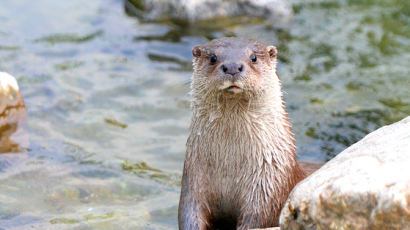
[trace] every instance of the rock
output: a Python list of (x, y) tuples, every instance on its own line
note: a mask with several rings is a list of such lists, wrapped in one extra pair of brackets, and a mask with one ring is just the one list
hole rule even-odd
[(125, 0), (125, 7), (126, 9), (147, 20), (161, 20), (173, 18), (191, 21), (195, 21), (219, 17), (228, 17), (245, 15), (248, 16), (269, 18), (276, 22), (279, 20), (284, 21), (288, 20), (292, 15), (292, 9), (290, 4), (284, 0), (194, 0), (171, 0), (167, 1), (159, 0)]
[[(0, 114), (2, 114), (6, 111), (12, 107), (24, 106), (24, 102), (21, 96), (21, 95), (16, 79), (12, 76), (7, 73), (3, 72), (0, 72)], [(1, 122), (0, 125), (2, 124)]]
[(26, 111), (24, 101), (21, 95), (17, 82), (14, 77), (4, 72), (0, 72), (0, 153), (12, 152), (16, 152), (21, 151), (20, 147), (24, 147), (28, 146), (28, 138), (26, 132), (22, 128), (24, 125), (26, 115)]
[(274, 227), (270, 228), (266, 228), (254, 229), (250, 229), (253, 230), (278, 230), (281, 228), (277, 227)]
[(370, 229), (374, 230), (381, 229), (410, 229), (410, 116), (401, 121), (391, 125), (383, 127), (371, 133), (355, 144), (345, 150), (295, 187), (291, 193), (281, 213), (280, 220), (281, 229)]

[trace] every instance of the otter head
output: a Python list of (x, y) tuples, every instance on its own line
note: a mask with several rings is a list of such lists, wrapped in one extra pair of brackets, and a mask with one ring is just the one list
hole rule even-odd
[(266, 92), (280, 90), (279, 85), (279, 80), (276, 73), (277, 49), (273, 46), (267, 46), (254, 40), (239, 38), (222, 38), (213, 40), (206, 44), (194, 47), (192, 51), (194, 59), (193, 61), (194, 71), (192, 82), (192, 92), (194, 97), (198, 100), (205, 100), (209, 102), (213, 100), (208, 97), (239, 99), (254, 99), (258, 97), (265, 97)]

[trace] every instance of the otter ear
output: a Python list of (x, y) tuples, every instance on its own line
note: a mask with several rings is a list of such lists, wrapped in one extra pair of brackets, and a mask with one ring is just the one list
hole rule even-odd
[(199, 46), (195, 46), (194, 48), (193, 46), (192, 53), (194, 57), (200, 57), (201, 55), (201, 47)]
[(271, 58), (276, 58), (277, 56), (277, 51), (276, 47), (272, 46), (268, 46), (267, 49), (268, 53)]

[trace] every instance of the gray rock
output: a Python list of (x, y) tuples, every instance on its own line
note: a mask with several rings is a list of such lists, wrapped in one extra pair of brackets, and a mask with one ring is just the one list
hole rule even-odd
[(284, 0), (194, 0), (171, 0), (167, 1), (161, 0), (126, 0), (125, 4), (127, 9), (133, 12), (147, 20), (157, 20), (173, 18), (181, 19), (191, 21), (195, 21), (219, 17), (228, 17), (244, 15), (250, 16), (263, 17), (274, 20), (287, 21), (292, 15), (292, 9), (290, 4)]
[(402, 229), (410, 229), (410, 116), (401, 121), (391, 125), (383, 127), (371, 133), (360, 141), (345, 150), (295, 187), (288, 199), (286, 204), (281, 213), (280, 220), (281, 229)]

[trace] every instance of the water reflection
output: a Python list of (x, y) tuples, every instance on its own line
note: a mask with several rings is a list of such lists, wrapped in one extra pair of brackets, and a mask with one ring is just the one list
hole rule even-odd
[(57, 34), (49, 35), (45, 37), (35, 40), (35, 42), (43, 42), (51, 44), (62, 43), (81, 43), (89, 41), (93, 39), (102, 35), (103, 35), (103, 32), (104, 31), (100, 30), (83, 36), (81, 36), (74, 34)]
[(264, 19), (260, 18), (253, 18), (245, 16), (235, 16), (227, 18), (221, 17), (209, 19), (202, 20), (192, 24), (187, 21), (182, 20), (178, 19), (170, 19), (166, 21), (162, 22), (163, 23), (170, 26), (170, 30), (166, 33), (162, 35), (158, 35), (140, 36), (136, 37), (136, 41), (142, 40), (145, 41), (160, 41), (177, 43), (182, 41), (184, 37), (191, 36), (198, 36), (203, 37), (210, 40), (220, 37), (227, 36), (235, 36), (235, 32), (228, 30), (243, 24), (258, 23), (264, 22)]

